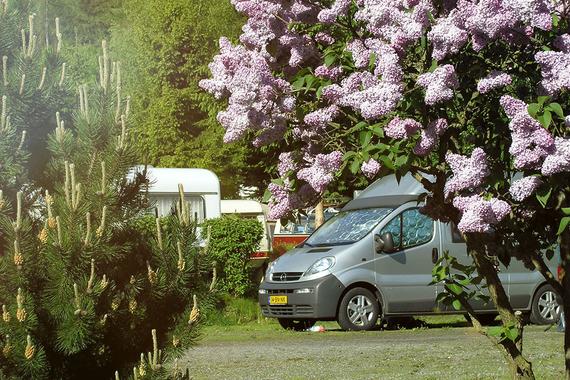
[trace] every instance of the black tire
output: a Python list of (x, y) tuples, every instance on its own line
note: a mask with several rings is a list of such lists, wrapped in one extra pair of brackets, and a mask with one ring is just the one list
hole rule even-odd
[(376, 298), (372, 292), (364, 288), (357, 287), (350, 290), (345, 294), (341, 301), (339, 308), (337, 320), (342, 329), (359, 331), (362, 330), (372, 330), (376, 325), (378, 319), (380, 307)]
[(556, 323), (558, 320), (562, 311), (562, 305), (560, 296), (556, 292), (550, 285), (546, 284), (538, 289), (533, 298), (531, 309), (530, 320), (532, 323), (541, 325), (552, 324)]
[[(486, 325), (491, 325), (495, 324), (496, 320), (497, 314), (492, 313), (490, 314), (477, 314), (477, 317), (481, 324), (485, 326)], [(464, 316), (466, 320), (470, 323), (472, 323), (471, 318), (469, 314), (465, 314)]]
[(303, 331), (315, 325), (316, 320), (310, 319), (296, 319), (282, 318), (278, 318), (279, 323), (284, 329), (298, 331)]

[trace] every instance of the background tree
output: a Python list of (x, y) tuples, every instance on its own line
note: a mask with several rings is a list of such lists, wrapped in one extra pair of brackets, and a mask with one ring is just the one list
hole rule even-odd
[(2, 21), (0, 25), (0, 55), (2, 59), (2, 77), (0, 85), (0, 96), (5, 97), (5, 111), (9, 113), (10, 123), (15, 129), (16, 133), (24, 137), (22, 147), (29, 152), (29, 158), (26, 163), (26, 167), (30, 172), (28, 179), (40, 183), (44, 182), (42, 175), (47, 159), (46, 141), (48, 133), (55, 129), (55, 120), (54, 116), (56, 111), (67, 112), (66, 104), (69, 104), (70, 90), (66, 82), (65, 65), (61, 57), (61, 38), (57, 38), (54, 27), (53, 46), (47, 47), (44, 42), (43, 35), (39, 33), (37, 17), (32, 14), (36, 10), (35, 1), (22, 1), (15, 4), (3, 1), (0, 17)]
[[(532, 1), (527, 8), (500, 1), (457, 2), (411, 1), (385, 3), (343, 0), (316, 2), (297, 0), (292, 2), (232, 0), (232, 4), (249, 18), (237, 45), (221, 37), (220, 52), (211, 65), (213, 77), (200, 85), (218, 98), (228, 99), (228, 107), (217, 115), (226, 132), (225, 141), (249, 140), (256, 146), (278, 143), (282, 152), (276, 165), (280, 179), (269, 185), (271, 214), (279, 218), (304, 205), (316, 203), (327, 188), (334, 189), (336, 178), (361, 174), (373, 180), (391, 172), (401, 176), (411, 171), (430, 192), (424, 211), (437, 219), (454, 221), (464, 234), (477, 271), (484, 277), (503, 324), (494, 341), (505, 355), (515, 376), (533, 378), (531, 364), (521, 356), (522, 328), (509, 303), (493, 265), (494, 255), (507, 263), (513, 255), (538, 268), (555, 288), (561, 288), (544, 264), (541, 248), (550, 246), (566, 226), (564, 211), (569, 194), (568, 128), (563, 110), (569, 107), (564, 70), (568, 70), (568, 25), (565, 2), (554, 8), (548, 2)], [(456, 284), (457, 296), (465, 296), (464, 284)], [(528, 251), (520, 248), (525, 241), (534, 240)], [(513, 249), (496, 250), (505, 243)]]
[(123, 62), (130, 62), (124, 69), (124, 74), (129, 84), (126, 89), (133, 97), (133, 114), (138, 146), (145, 147), (144, 161), (156, 166), (177, 167), (203, 167), (214, 171), (222, 179), (222, 195), (227, 196), (236, 196), (239, 185), (259, 184), (261, 178), (248, 174), (251, 165), (248, 156), (255, 153), (242, 143), (227, 145), (222, 144), (222, 134), (214, 117), (222, 107), (199, 89), (198, 81), (206, 76), (208, 71), (207, 65), (216, 48), (216, 40), (218, 33), (222, 32), (230, 37), (238, 34), (243, 19), (226, 2), (212, 1), (189, 2), (180, 0), (172, 1), (150, 1), (128, 0), (124, 2), (125, 19), (113, 29), (112, 45)]

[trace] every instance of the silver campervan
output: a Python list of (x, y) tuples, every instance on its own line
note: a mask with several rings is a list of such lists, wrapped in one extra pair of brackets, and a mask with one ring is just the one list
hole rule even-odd
[[(376, 181), (318, 229), (302, 244), (270, 263), (259, 289), (259, 302), (264, 316), (277, 318), (283, 327), (299, 330), (308, 328), (318, 320), (337, 320), (342, 328), (348, 330), (368, 330), (375, 326), (379, 318), (448, 313), (458, 313), (454, 309), (437, 303), (436, 296), (443, 291), (442, 285), (430, 285), (433, 265), (443, 252), (447, 251), (461, 262), (471, 263), (461, 236), (451, 225), (436, 221), (419, 212), (418, 195), (425, 191), (413, 177), (407, 175), (399, 182), (392, 176)], [(500, 267), (499, 275), (514, 308), (528, 314), (533, 322), (543, 324), (556, 322), (561, 311), (555, 293), (540, 273), (526, 269), (520, 261), (512, 260), (508, 268)], [(477, 312), (491, 320), (497, 315), (493, 304), (474, 300), (472, 304)], [(382, 251), (374, 240), (387, 233), (392, 236), (394, 249)], [(552, 271), (556, 271), (556, 258), (547, 262)]]

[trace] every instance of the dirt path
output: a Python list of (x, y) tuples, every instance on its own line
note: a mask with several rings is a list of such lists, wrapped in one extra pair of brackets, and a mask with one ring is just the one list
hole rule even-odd
[[(491, 344), (469, 327), (422, 328), (409, 330), (358, 332), (329, 331), (322, 333), (295, 333), (281, 330), (276, 324), (217, 327), (207, 328), (202, 343), (188, 352), (185, 362), (194, 379), (439, 379), (500, 379), (508, 377), (504, 363)], [(537, 379), (559, 379), (563, 377), (562, 334), (536, 326), (530, 326), (525, 334), (525, 352), (532, 359)]]

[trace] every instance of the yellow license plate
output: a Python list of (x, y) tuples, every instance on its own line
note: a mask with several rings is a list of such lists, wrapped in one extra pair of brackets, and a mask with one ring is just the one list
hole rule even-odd
[(272, 305), (286, 305), (288, 301), (288, 297), (286, 296), (270, 296), (269, 299), (269, 304)]

